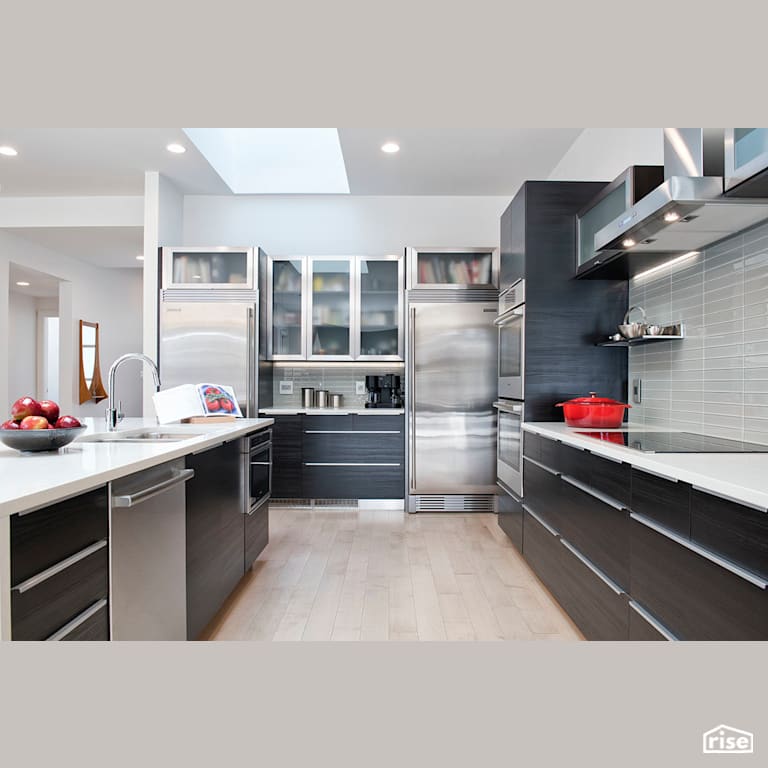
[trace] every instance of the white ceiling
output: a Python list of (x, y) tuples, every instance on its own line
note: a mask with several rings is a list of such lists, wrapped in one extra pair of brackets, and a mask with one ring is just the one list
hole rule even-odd
[[(546, 179), (581, 131), (577, 128), (487, 128), (465, 129), (443, 128), (418, 129), (387, 128), (375, 129), (345, 128), (338, 131), (352, 195), (513, 195), (525, 179)], [(8, 144), (18, 149), (18, 157), (0, 157), (0, 196), (35, 195), (142, 195), (145, 170), (156, 170), (169, 177), (184, 194), (229, 194), (230, 190), (180, 128), (122, 129), (0, 129), (0, 144)], [(391, 156), (381, 152), (381, 144), (390, 139), (399, 142), (401, 151)], [(179, 156), (168, 152), (165, 146), (174, 141), (184, 144), (188, 150)]]
[(119, 268), (137, 268), (143, 264), (135, 258), (143, 252), (143, 227), (47, 227), (45, 228), (15, 228), (11, 230), (14, 235), (61, 254), (102, 267)]
[[(16, 293), (37, 298), (45, 298), (58, 297), (59, 287), (59, 280), (53, 276), (33, 270), (15, 263), (10, 263), (10, 291)], [(29, 282), (29, 286), (16, 286), (18, 281)]]

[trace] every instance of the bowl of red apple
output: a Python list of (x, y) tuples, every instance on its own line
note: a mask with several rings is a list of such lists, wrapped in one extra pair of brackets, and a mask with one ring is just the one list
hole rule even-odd
[(59, 406), (52, 400), (37, 400), (27, 395), (15, 401), (11, 409), (11, 418), (0, 424), (0, 442), (17, 450), (27, 452), (55, 451), (69, 444), (86, 429), (77, 418), (67, 415), (61, 416)]

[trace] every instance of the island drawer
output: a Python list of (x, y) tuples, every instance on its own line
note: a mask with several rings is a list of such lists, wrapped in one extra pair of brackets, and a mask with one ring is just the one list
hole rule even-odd
[(49, 638), (47, 640), (70, 641), (106, 641), (110, 640), (109, 619), (109, 609), (107, 600), (103, 599), (95, 603)]
[(11, 631), (13, 640), (45, 640), (79, 616), (96, 602), (108, 599), (109, 579), (109, 560), (107, 543), (104, 539), (23, 582), (14, 585), (11, 594)]
[(108, 499), (106, 486), (33, 512), (12, 515), (10, 521), (11, 563), (11, 584), (17, 585), (94, 543), (108, 537)]
[(631, 474), (631, 486), (632, 490), (631, 505), (632, 511), (651, 519), (665, 527), (686, 538), (690, 538), (690, 486), (682, 482), (670, 480), (633, 468)]

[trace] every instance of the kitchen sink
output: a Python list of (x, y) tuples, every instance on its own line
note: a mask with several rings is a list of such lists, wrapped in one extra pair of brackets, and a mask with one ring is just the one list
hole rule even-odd
[(105, 443), (116, 442), (176, 442), (203, 436), (199, 433), (189, 433), (167, 432), (154, 430), (148, 431), (98, 434), (83, 438), (79, 442)]

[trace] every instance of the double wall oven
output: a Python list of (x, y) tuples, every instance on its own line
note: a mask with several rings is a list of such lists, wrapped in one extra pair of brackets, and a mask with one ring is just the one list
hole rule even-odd
[(499, 312), (495, 322), (498, 333), (498, 398), (494, 405), (498, 413), (497, 446), (497, 485), (507, 493), (522, 499), (522, 426), (524, 415), (525, 316), (525, 282), (522, 278), (510, 286), (499, 296)]

